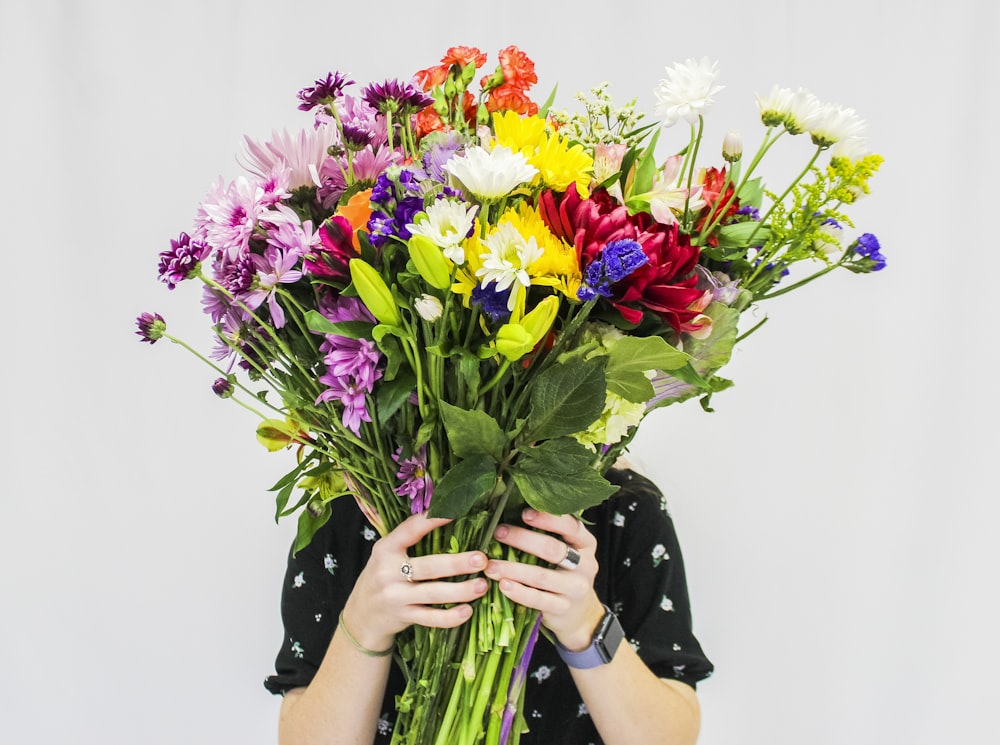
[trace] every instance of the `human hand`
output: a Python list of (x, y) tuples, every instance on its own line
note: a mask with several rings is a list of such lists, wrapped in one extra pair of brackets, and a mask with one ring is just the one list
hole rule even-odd
[[(409, 558), (408, 551), (430, 532), (451, 521), (443, 518), (429, 518), (421, 514), (411, 516), (375, 543), (369, 560), (359, 576), (344, 608), (344, 622), (361, 645), (372, 650), (386, 649), (392, 645), (395, 635), (412, 624), (444, 628), (458, 626), (470, 618), (472, 613), (470, 602), (484, 595), (489, 585), (483, 577), (473, 577), (460, 582), (442, 581), (447, 578), (480, 573), (485, 567), (488, 559), (482, 551), (471, 551), (453, 554), (438, 554)], [(441, 604), (451, 606), (447, 608), (433, 607)], [(403, 569), (408, 566), (409, 574), (404, 574)]]
[[(541, 611), (543, 624), (553, 632), (565, 648), (575, 651), (583, 649), (590, 644), (594, 630), (603, 616), (604, 609), (594, 589), (598, 566), (596, 559), (596, 540), (579, 519), (571, 515), (558, 516), (529, 509), (524, 510), (522, 517), (529, 528), (503, 524), (496, 529), (495, 537), (500, 542), (535, 556), (555, 566), (548, 567), (496, 559), (488, 562), (485, 572), (486, 576), (498, 581), (501, 592), (514, 602)], [(574, 569), (558, 566), (567, 556), (569, 548), (578, 553), (580, 561)]]

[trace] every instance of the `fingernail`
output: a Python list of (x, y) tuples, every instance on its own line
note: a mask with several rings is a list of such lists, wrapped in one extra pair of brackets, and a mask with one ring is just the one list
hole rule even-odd
[(484, 573), (491, 578), (495, 578), (498, 574), (498, 565), (494, 562), (489, 562), (485, 568)]
[(525, 509), (523, 513), (523, 517), (526, 521), (530, 521), (535, 519), (538, 513), (534, 509)]
[(459, 612), (461, 617), (466, 618), (471, 617), (472, 613), (472, 607), (468, 605), (464, 605), (459, 608)]
[(484, 580), (478, 580), (475, 585), (475, 591), (480, 594), (485, 593), (488, 588), (488, 583)]
[(486, 556), (481, 553), (475, 553), (470, 556), (470, 563), (472, 567), (478, 568), (482, 568), (486, 563)]
[(495, 531), (495, 537), (499, 539), (505, 538), (508, 534), (509, 530), (507, 526), (503, 525), (497, 527)]

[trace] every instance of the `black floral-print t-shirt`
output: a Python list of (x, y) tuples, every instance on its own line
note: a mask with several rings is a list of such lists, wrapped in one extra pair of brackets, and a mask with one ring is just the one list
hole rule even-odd
[[(589, 529), (597, 537), (599, 571), (594, 585), (601, 600), (618, 614), (629, 643), (654, 674), (693, 686), (714, 671), (693, 633), (688, 593), (680, 548), (663, 496), (651, 481), (629, 470), (612, 470), (606, 477), (621, 487), (609, 500), (583, 513)], [(340, 613), (378, 535), (350, 498), (333, 502), (333, 515), (305, 549), (289, 559), (281, 603), (285, 637), (276, 659), (275, 672), (263, 684), (276, 695), (310, 683), (324, 657)], [(566, 667), (549, 641), (541, 635), (530, 662), (523, 714), (530, 730), (520, 738), (523, 745), (597, 745), (602, 742)], [(389, 743), (394, 720), (394, 697), (404, 689), (403, 673), (393, 664), (383, 702), (375, 744)]]

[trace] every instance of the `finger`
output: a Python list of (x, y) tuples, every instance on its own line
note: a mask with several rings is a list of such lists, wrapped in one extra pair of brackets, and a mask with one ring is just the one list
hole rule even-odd
[(565, 614), (573, 608), (573, 602), (568, 596), (554, 592), (550, 592), (506, 578), (498, 582), (500, 591), (513, 602), (540, 611), (544, 617), (549, 615), (560, 616)]
[(495, 536), (500, 542), (535, 556), (552, 564), (556, 564), (564, 558), (566, 554), (567, 543), (558, 537), (532, 529), (509, 525), (499, 525), (495, 532)]
[(436, 529), (451, 522), (451, 518), (429, 518), (424, 513), (410, 516), (383, 538), (380, 542), (387, 547), (402, 553), (419, 542), (426, 535)]
[(446, 628), (456, 627), (467, 621), (472, 615), (472, 607), (467, 604), (461, 604), (446, 608), (434, 608), (427, 606), (413, 606), (407, 610), (406, 619), (408, 623), (427, 627)]
[(488, 582), (484, 577), (460, 582), (430, 582), (418, 583), (408, 591), (407, 597), (411, 606), (468, 603), (480, 598), (487, 592)]
[(579, 518), (571, 514), (561, 515), (555, 515), (528, 508), (523, 511), (522, 518), (526, 524), (544, 531), (557, 534), (563, 538), (568, 545), (578, 549), (587, 549), (596, 545), (596, 539)]
[(411, 579), (415, 582), (461, 576), (482, 571), (488, 562), (485, 553), (478, 551), (470, 551), (454, 554), (435, 554), (408, 559), (412, 569)]
[(486, 576), (501, 582), (510, 581), (548, 593), (554, 593), (571, 597), (583, 596), (591, 589), (593, 577), (589, 572), (567, 572), (525, 563), (499, 560), (491, 560), (485, 571)]

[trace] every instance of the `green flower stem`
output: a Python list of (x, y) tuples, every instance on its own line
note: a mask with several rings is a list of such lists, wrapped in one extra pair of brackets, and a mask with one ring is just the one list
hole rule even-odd
[(694, 124), (691, 128), (692, 134), (691, 144), (689, 147), (690, 151), (690, 159), (686, 164), (688, 167), (685, 202), (683, 220), (685, 227), (690, 227), (691, 216), (689, 207), (691, 188), (693, 181), (696, 164), (704, 129), (704, 119), (702, 115), (699, 115), (697, 133), (695, 134)]
[[(298, 313), (289, 312), (301, 333), (301, 338), (308, 340), (313, 351), (318, 355), (318, 345), (316, 341), (317, 335), (310, 331), (304, 321), (304, 318), (307, 311), (291, 293), (279, 287), (276, 292), (289, 301)], [(285, 309), (291, 311), (290, 307)]]
[(766, 323), (769, 318), (765, 317), (743, 334), (739, 335), (734, 342), (734, 345), (741, 342), (748, 337)]
[[(319, 392), (314, 376), (302, 366), (298, 359), (276, 333), (273, 338), (278, 348), (284, 356), (286, 361), (301, 372), (302, 380), (317, 393)], [(216, 281), (204, 275), (199, 269), (197, 276), (207, 285), (223, 294), (247, 313), (262, 327), (269, 327), (257, 314)]]
[[(821, 154), (826, 148), (818, 146), (815, 152), (806, 165), (799, 174), (788, 186), (778, 199), (773, 202), (766, 214), (762, 217), (757, 226), (747, 239), (747, 245), (752, 245), (753, 238), (757, 235), (761, 226), (765, 224), (777, 205), (783, 203), (785, 199), (792, 190), (806, 175), (812, 168), (814, 164)], [(756, 267), (749, 277), (746, 282), (747, 285), (751, 284), (764, 266), (767, 259), (771, 258), (771, 255), (767, 255), (758, 257)]]
[(772, 137), (770, 135), (774, 128), (770, 127), (766, 132), (763, 140), (748, 168), (736, 186), (732, 195), (727, 199), (722, 208), (710, 222), (700, 232), (701, 237), (710, 235), (721, 219), (730, 205), (736, 198), (742, 188), (747, 182), (766, 153), (785, 132), (784, 128)]
[(779, 289), (754, 298), (755, 301), (767, 300), (784, 294), (793, 290), (797, 289), (814, 280), (834, 270), (842, 265), (844, 258), (843, 255), (840, 260), (833, 264), (831, 264), (809, 276), (792, 284)]
[(510, 360), (505, 358), (503, 362), (499, 366), (497, 371), (487, 383), (479, 389), (480, 396), (484, 395), (497, 385), (504, 377), (511, 364)]

